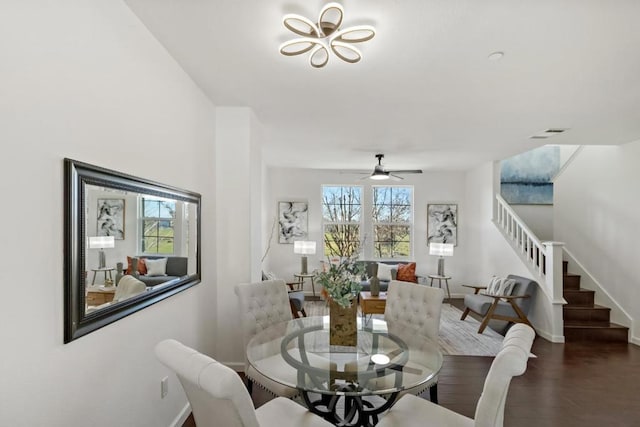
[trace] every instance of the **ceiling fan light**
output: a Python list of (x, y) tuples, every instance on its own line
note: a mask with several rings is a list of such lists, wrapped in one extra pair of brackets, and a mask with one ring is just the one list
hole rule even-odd
[(389, 176), (387, 174), (373, 173), (370, 177), (370, 179), (375, 180), (385, 180), (389, 179)]

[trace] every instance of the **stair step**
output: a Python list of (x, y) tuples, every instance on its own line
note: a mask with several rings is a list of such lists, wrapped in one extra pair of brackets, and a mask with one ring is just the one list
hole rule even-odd
[(592, 307), (573, 306), (567, 305), (563, 307), (563, 313), (564, 325), (568, 326), (572, 325), (581, 326), (587, 323), (596, 326), (609, 326), (611, 309), (607, 307), (596, 305)]
[(568, 261), (564, 261), (562, 262), (563, 268), (563, 274), (567, 274), (568, 272)]
[(566, 273), (563, 276), (563, 289), (572, 289), (576, 290), (580, 289), (580, 282), (581, 276), (576, 274), (572, 274)]
[(605, 326), (583, 325), (565, 325), (564, 332), (565, 342), (588, 341), (628, 342), (628, 328), (614, 323), (610, 323)]
[(569, 306), (594, 307), (594, 297), (595, 291), (580, 288), (576, 290), (572, 289), (564, 289), (563, 296), (567, 302)]

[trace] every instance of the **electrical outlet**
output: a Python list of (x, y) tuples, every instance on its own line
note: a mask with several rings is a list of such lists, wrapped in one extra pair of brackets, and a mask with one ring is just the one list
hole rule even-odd
[(169, 390), (169, 381), (168, 383), (169, 377), (163, 377), (161, 381), (161, 398), (163, 398), (168, 394)]

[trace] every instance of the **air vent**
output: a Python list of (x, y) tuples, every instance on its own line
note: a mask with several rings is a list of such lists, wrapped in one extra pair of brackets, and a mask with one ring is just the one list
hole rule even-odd
[(550, 128), (546, 130), (530, 137), (530, 139), (545, 139), (562, 133), (570, 129), (566, 128)]

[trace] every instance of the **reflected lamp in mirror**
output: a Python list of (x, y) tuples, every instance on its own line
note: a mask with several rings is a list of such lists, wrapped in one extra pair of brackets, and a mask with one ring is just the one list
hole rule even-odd
[(438, 265), (437, 276), (445, 276), (444, 257), (453, 256), (454, 250), (454, 245), (446, 243), (430, 243), (429, 248), (429, 254), (439, 256)]
[(115, 236), (94, 236), (89, 238), (89, 249), (100, 249), (98, 255), (98, 268), (102, 269), (106, 267), (106, 259), (104, 249), (107, 248), (115, 248)]
[(311, 254), (312, 255), (316, 253), (316, 241), (294, 241), (294, 253), (301, 254), (301, 274), (308, 274), (308, 268), (307, 255)]

